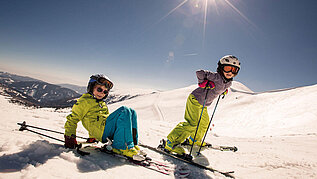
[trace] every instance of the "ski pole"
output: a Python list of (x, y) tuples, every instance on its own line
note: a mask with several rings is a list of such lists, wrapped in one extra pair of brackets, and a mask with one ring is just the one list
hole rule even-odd
[[(32, 127), (25, 124), (27, 123), (24, 121), (22, 124), (20, 123), (17, 124), (22, 126), (20, 127), (19, 131), (27, 130), (28, 131), (39, 135), (42, 136), (64, 143), (64, 141), (60, 139), (55, 138), (51, 136), (46, 135), (42, 133), (37, 132), (29, 129), (27, 127)], [(85, 152), (80, 150), (80, 149), (82, 146), (82, 144), (76, 144), (76, 149), (77, 153), (83, 156), (91, 154), (89, 152)], [(60, 132), (49, 130), (32, 126), (34, 128), (35, 128), (48, 131), (57, 133), (61, 133)]]
[[(46, 131), (55, 133), (60, 134), (65, 134), (62, 132), (60, 132), (52, 130), (39, 127), (35, 126), (27, 125), (26, 124), (25, 120), (23, 123), (18, 123), (16, 124), (21, 125), (21, 128), (20, 129), (24, 130), (22, 129), (28, 127), (37, 129)], [(76, 135), (77, 138), (86, 139), (87, 141), (88, 138), (77, 136)]]
[(220, 94), (217, 100), (217, 103), (216, 104), (212, 115), (209, 123), (206, 131), (203, 139), (198, 152), (197, 151), (197, 155), (200, 155), (201, 148), (203, 144), (207, 134), (209, 128), (214, 115), (218, 104), (219, 102), (220, 96), (221, 96)]
[(204, 101), (202, 110), (200, 116), (197, 126), (193, 141), (189, 155), (190, 157), (192, 152), (192, 151), (196, 138), (197, 133), (199, 126), (202, 116), (205, 105), (207, 98), (208, 93), (210, 89), (211, 88), (208, 88), (206, 93)]
[(46, 137), (53, 139), (57, 141), (65, 143), (64, 142), (64, 141), (60, 139), (55, 138), (41, 133), (31, 130), (27, 128), (25, 127), (27, 126), (20, 126), (22, 127), (18, 130), (21, 131), (26, 130), (33, 133)]

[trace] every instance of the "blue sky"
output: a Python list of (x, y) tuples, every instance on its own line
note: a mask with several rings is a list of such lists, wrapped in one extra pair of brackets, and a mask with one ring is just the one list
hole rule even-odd
[[(196, 83), (195, 71), (199, 69), (216, 70), (218, 60), (224, 55), (233, 54), (240, 59), (242, 68), (235, 80), (240, 81), (254, 91), (263, 91), (316, 84), (317, 74), (317, 10), (317, 1), (311, 0), (298, 1), (294, 0), (166, 0), (105, 0), (101, 1), (73, 0), (62, 1), (44, 0), (0, 0), (0, 70), (39, 78), (52, 83), (71, 83), (85, 86), (91, 74), (103, 73), (110, 77), (116, 86), (122, 88), (151, 88), (165, 90), (185, 87)], [(204, 8), (207, 1), (208, 7)]]

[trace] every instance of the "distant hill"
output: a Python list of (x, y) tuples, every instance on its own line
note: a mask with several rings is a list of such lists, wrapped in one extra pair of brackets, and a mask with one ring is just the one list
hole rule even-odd
[(4, 93), (12, 98), (11, 101), (23, 104), (30, 106), (43, 107), (53, 107), (57, 108), (68, 107), (72, 106), (75, 102), (76, 97), (77, 99), (81, 95), (73, 90), (56, 85), (47, 83), (40, 80), (35, 79), (28, 77), (20, 76), (4, 72), (0, 72), (0, 85), (3, 89), (3, 93)]
[(76, 92), (80, 94), (83, 94), (87, 92), (87, 87), (75, 85), (69, 84), (56, 84), (58, 85), (65, 88), (71, 89)]
[(8, 82), (9, 82), (8, 80), (12, 80), (12, 82), (17, 81), (42, 81), (40, 80), (25, 76), (21, 76), (5, 72), (1, 72), (0, 70), (0, 79), (7, 79), (7, 83)]

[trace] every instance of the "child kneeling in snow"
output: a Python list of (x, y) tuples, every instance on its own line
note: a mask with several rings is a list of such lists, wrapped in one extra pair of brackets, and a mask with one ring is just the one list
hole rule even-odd
[[(231, 86), (233, 78), (237, 75), (240, 69), (240, 63), (236, 56), (228, 55), (221, 58), (218, 63), (218, 67), (216, 73), (205, 70), (198, 70), (196, 73), (198, 79), (198, 83), (199, 87), (194, 90), (189, 96), (186, 103), (185, 115), (184, 117), (187, 122), (180, 122), (170, 133), (167, 137), (167, 141), (164, 149), (168, 152), (172, 152), (181, 155), (185, 154), (184, 148), (177, 144), (183, 143), (187, 137), (191, 145), (195, 139), (194, 145), (202, 146), (206, 145), (205, 141), (202, 145), (202, 139), (207, 129), (209, 122), (209, 116), (207, 111), (207, 107), (210, 106), (214, 99), (220, 95), (227, 93), (227, 89)], [(200, 123), (196, 134), (196, 131), (199, 119), (200, 119)], [(203, 110), (202, 117), (201, 115), (202, 109)]]
[(108, 96), (109, 90), (113, 87), (113, 83), (105, 76), (101, 74), (91, 75), (87, 88), (87, 93), (83, 94), (73, 106), (71, 114), (67, 116), (67, 120), (65, 124), (65, 148), (73, 148), (77, 145), (76, 134), (77, 123), (81, 121), (84, 127), (89, 133), (89, 138), (87, 142), (92, 142), (99, 141), (104, 143), (107, 142), (107, 138), (113, 140), (112, 146), (113, 152), (130, 157), (136, 156), (141, 149), (137, 146), (138, 142), (137, 119), (136, 113), (133, 109), (122, 106), (112, 113), (109, 114), (108, 108), (104, 100)]

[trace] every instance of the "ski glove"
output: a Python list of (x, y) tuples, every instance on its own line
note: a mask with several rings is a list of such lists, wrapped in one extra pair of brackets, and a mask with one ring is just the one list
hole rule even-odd
[(92, 143), (99, 142), (94, 138), (88, 138), (86, 142), (88, 143)]
[(224, 94), (224, 96), (228, 94), (228, 89), (226, 89), (222, 94), (223, 96)]
[(228, 89), (227, 89), (220, 95), (223, 95), (222, 99), (224, 99), (224, 98), (228, 93)]
[(76, 138), (72, 136), (68, 136), (64, 135), (65, 141), (65, 146), (64, 144), (65, 148), (75, 149), (74, 148), (76, 147), (77, 143)]
[(207, 80), (205, 80), (202, 82), (198, 84), (200, 88), (207, 88), (208, 90), (208, 88), (212, 89), (215, 88), (215, 83), (206, 79)]

